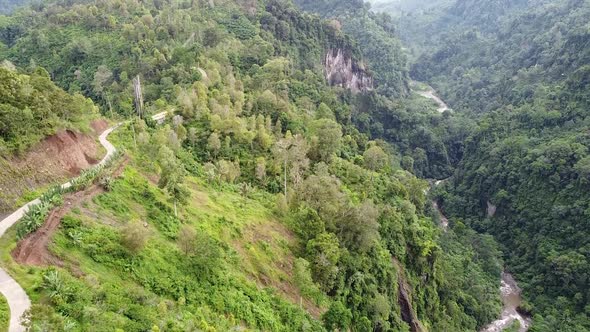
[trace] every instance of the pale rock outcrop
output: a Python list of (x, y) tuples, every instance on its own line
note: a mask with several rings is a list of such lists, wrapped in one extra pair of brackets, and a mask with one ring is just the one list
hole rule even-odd
[(496, 213), (497, 207), (489, 201), (487, 201), (487, 213), (488, 217), (494, 217), (495, 213)]
[(355, 61), (341, 49), (330, 49), (326, 54), (324, 60), (324, 73), (326, 78), (330, 85), (335, 86), (339, 86), (350, 90), (354, 93), (365, 92), (373, 90), (373, 79), (366, 71), (363, 65), (358, 63)]

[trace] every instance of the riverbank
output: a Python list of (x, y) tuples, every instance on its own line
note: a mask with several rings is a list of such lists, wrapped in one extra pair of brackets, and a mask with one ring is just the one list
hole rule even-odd
[(504, 306), (500, 319), (494, 321), (480, 331), (483, 332), (499, 332), (513, 326), (516, 321), (519, 325), (518, 332), (527, 332), (531, 324), (531, 319), (518, 312), (518, 308), (522, 302), (521, 291), (512, 275), (507, 272), (502, 272), (501, 286), (500, 290), (502, 295), (502, 299)]

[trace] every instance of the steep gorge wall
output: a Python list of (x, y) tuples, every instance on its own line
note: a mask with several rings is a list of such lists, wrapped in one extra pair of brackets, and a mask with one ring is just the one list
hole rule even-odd
[(324, 72), (326, 80), (333, 86), (339, 86), (350, 90), (354, 93), (365, 92), (373, 90), (373, 78), (367, 72), (362, 64), (360, 64), (354, 60), (341, 49), (331, 49), (326, 53), (323, 64), (324, 64)]
[(420, 321), (417, 316), (412, 303), (411, 288), (406, 279), (405, 272), (403, 267), (399, 260), (392, 256), (392, 262), (395, 267), (397, 272), (398, 284), (398, 304), (400, 305), (402, 320), (408, 324), (411, 332), (429, 332)]

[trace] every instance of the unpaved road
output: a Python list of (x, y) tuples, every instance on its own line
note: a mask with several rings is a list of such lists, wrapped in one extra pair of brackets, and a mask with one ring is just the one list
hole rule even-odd
[[(62, 218), (70, 212), (74, 208), (80, 207), (83, 203), (104, 192), (104, 190), (99, 184), (94, 184), (82, 190), (64, 195), (63, 204), (56, 208), (52, 209), (41, 227), (18, 242), (17, 246), (12, 252), (12, 256), (15, 262), (22, 265), (26, 265), (45, 266), (50, 265), (63, 266), (63, 262), (58, 258), (52, 254), (48, 248), (54, 234), (60, 225)], [(126, 156), (116, 169), (111, 174), (112, 178), (118, 178), (122, 173), (129, 160)]]
[[(25, 332), (25, 327), (21, 324), (20, 320), (24, 312), (30, 308), (31, 304), (30, 300), (24, 290), (4, 269), (0, 268), (0, 291), (5, 297), (9, 305), (11, 316), (9, 326), (9, 332)], [(39, 199), (35, 199), (20, 208), (0, 221), (0, 237), (2, 237), (8, 229), (21, 219), (31, 206), (41, 203)], [(103, 132), (99, 137), (99, 141), (106, 150), (106, 154), (99, 164), (104, 164), (112, 155), (117, 149), (107, 140), (107, 136), (122, 124), (120, 123)], [(159, 122), (164, 120), (168, 112), (162, 112), (152, 116), (152, 119)], [(72, 185), (70, 181), (62, 185), (62, 188), (68, 188)]]
[(16, 281), (7, 274), (4, 270), (0, 268), (0, 291), (7, 300), (11, 315), (9, 325), (9, 332), (18, 332), (25, 331), (25, 327), (21, 325), (20, 318), (31, 305), (29, 298), (25, 292)]

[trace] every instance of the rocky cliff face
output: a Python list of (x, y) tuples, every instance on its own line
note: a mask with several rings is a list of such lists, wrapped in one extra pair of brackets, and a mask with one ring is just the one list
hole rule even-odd
[(332, 49), (326, 53), (324, 61), (324, 70), (325, 76), (330, 85), (343, 87), (350, 90), (355, 93), (371, 91), (373, 88), (373, 79), (366, 71), (363, 65), (356, 62), (341, 49)]
[(411, 332), (429, 332), (419, 320), (415, 311), (412, 304), (411, 288), (406, 279), (405, 272), (401, 263), (394, 257), (392, 257), (392, 264), (396, 267), (398, 280), (398, 304), (400, 305), (402, 320), (408, 324)]

